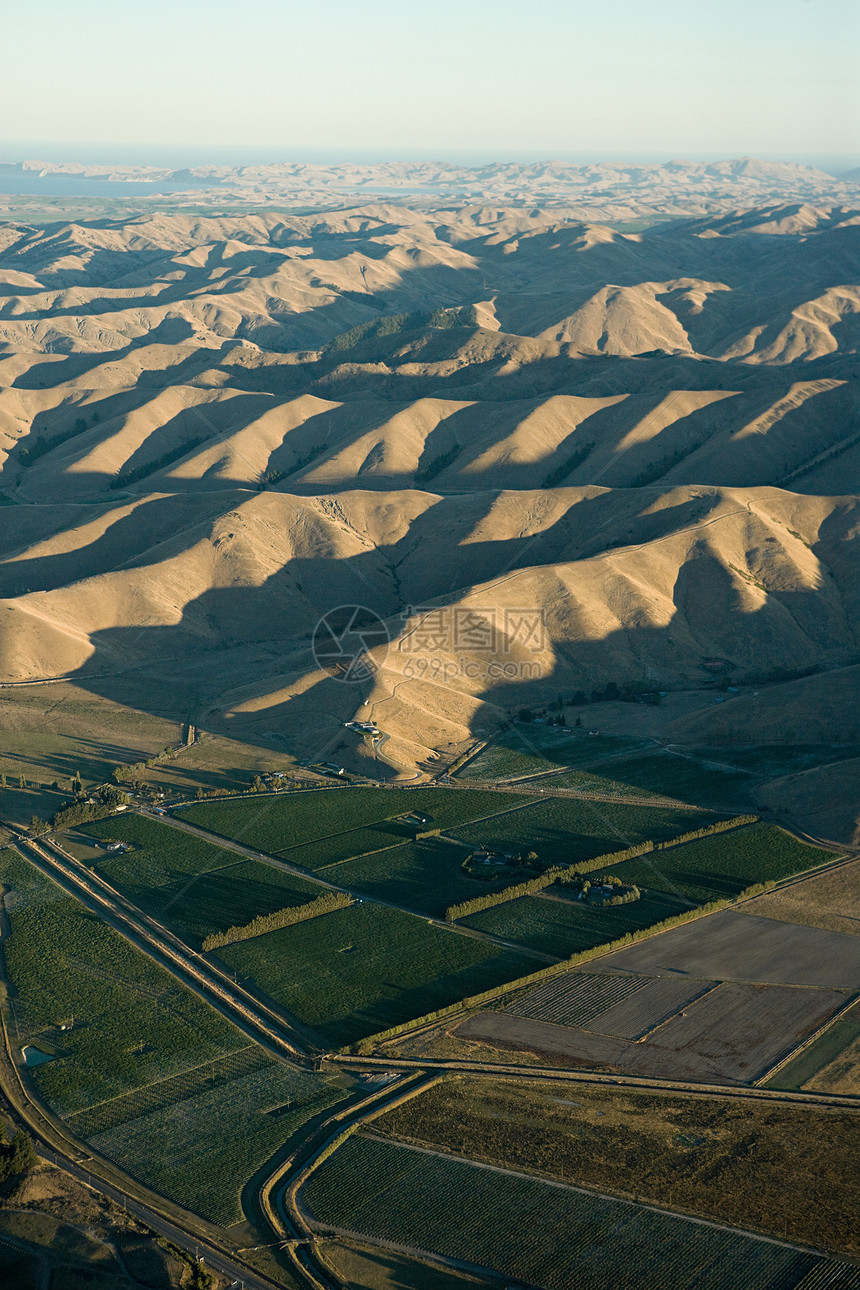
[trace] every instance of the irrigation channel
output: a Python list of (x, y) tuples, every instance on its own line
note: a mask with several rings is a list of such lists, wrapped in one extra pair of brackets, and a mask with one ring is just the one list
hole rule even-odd
[[(340, 1290), (342, 1283), (325, 1261), (301, 1205), (300, 1191), (314, 1169), (359, 1127), (452, 1074), (480, 1074), (512, 1080), (577, 1082), (670, 1093), (738, 1098), (814, 1107), (860, 1108), (860, 1097), (685, 1082), (603, 1074), (599, 1072), (485, 1062), (353, 1056), (309, 1051), (305, 1040), (292, 1033), (287, 1022), (264, 1005), (56, 844), (20, 835), (16, 845), (27, 858), (115, 930), (219, 1010), (268, 1051), (293, 1066), (338, 1069), (356, 1076), (392, 1075), (391, 1081), (343, 1107), (317, 1125), (260, 1186), (260, 1208), (295, 1277), (310, 1290)], [(88, 1186), (122, 1204), (153, 1230), (249, 1290), (274, 1290), (279, 1284), (246, 1265), (225, 1240), (226, 1233), (144, 1187), (86, 1146), (38, 1099), (28, 1073), (15, 1059), (3, 1017), (3, 1044), (0, 1053), (0, 1085), (16, 1116), (29, 1130), (41, 1155)], [(442, 1258), (421, 1250), (430, 1263), (446, 1264)], [(489, 1268), (479, 1270), (490, 1281), (499, 1279)]]

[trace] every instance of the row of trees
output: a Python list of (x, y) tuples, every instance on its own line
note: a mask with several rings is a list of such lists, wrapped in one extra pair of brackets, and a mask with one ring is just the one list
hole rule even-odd
[(201, 942), (204, 953), (241, 941), (251, 939), (268, 932), (296, 924), (352, 905), (352, 897), (344, 892), (328, 892), (315, 900), (301, 905), (287, 907), (269, 914), (258, 916), (246, 925), (231, 927), (225, 931), (210, 934)]
[(622, 937), (586, 950), (576, 952), (568, 958), (528, 975), (492, 988), (478, 995), (467, 997), (455, 1003), (362, 1039), (346, 1050), (364, 1054), (371, 1053), (378, 1044), (447, 1016), (469, 1009), (478, 1008), (511, 992), (558, 975), (595, 958), (610, 954), (663, 931), (753, 897), (773, 888), (776, 881), (768, 881), (747, 887), (736, 897), (725, 897), (681, 912), (658, 923), (626, 933)]
[[(445, 913), (446, 920), (452, 922), (469, 916), (487, 908), (535, 893), (555, 882), (568, 883), (576, 881), (579, 876), (612, 866), (656, 850), (661, 850), (754, 823), (759, 819), (757, 815), (743, 815), (726, 820), (721, 820), (662, 842), (648, 840), (620, 851), (604, 854), (593, 859), (570, 866), (550, 866), (543, 874), (530, 880), (487, 893), (450, 906)], [(639, 898), (638, 888), (635, 895), (628, 893), (611, 898), (611, 903), (625, 903)], [(599, 880), (606, 885), (622, 885), (619, 879), (605, 876)]]
[(756, 814), (749, 814), (735, 817), (725, 820), (721, 820), (699, 829), (690, 831), (686, 833), (665, 841), (656, 843), (653, 849), (658, 850), (666, 849), (674, 846), (747, 825), (757, 822), (759, 818)]

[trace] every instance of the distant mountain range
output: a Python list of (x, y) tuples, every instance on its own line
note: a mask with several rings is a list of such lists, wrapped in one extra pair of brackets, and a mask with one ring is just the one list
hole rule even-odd
[(77, 180), (74, 191), (83, 194), (107, 182), (120, 195), (129, 184), (147, 184), (154, 195), (169, 191), (174, 203), (180, 202), (184, 188), (187, 202), (310, 205), (328, 208), (371, 196), (424, 206), (440, 202), (569, 205), (578, 218), (622, 220), (657, 216), (686, 216), (783, 200), (836, 203), (860, 201), (860, 178), (857, 171), (839, 177), (802, 165), (743, 158), (709, 163), (678, 160), (661, 164), (610, 162), (578, 165), (565, 162), (503, 163), (474, 167), (438, 162), (396, 162), (372, 164), (320, 164), (304, 163), (236, 166), (206, 165), (180, 169), (120, 165), (90, 165), (33, 160), (0, 165), (2, 191), (36, 194), (54, 177)]
[[(0, 664), (5, 682), (68, 676), (97, 694), (161, 711), (193, 711), (200, 724), (309, 755), (326, 745), (341, 763), (360, 765), (367, 752), (342, 722), (372, 715), (384, 731), (390, 767), (412, 769), (437, 748), (455, 748), (520, 709), (612, 686), (633, 694), (838, 669), (845, 696), (858, 656), (860, 205), (780, 202), (622, 232), (546, 208), (503, 207), (489, 200), (444, 211), (369, 203), (337, 214), (156, 215), (0, 228), (0, 519)], [(315, 663), (311, 643), (320, 616), (352, 603), (385, 621), (393, 644), (364, 685), (343, 685)], [(813, 736), (860, 740), (855, 709), (797, 681), (780, 708), (732, 705), (736, 729), (804, 730)], [(659, 168), (667, 184), (770, 184), (777, 167), (750, 162)], [(630, 167), (499, 167), (500, 183), (576, 182), (639, 183)], [(540, 633), (523, 638), (516, 615), (542, 614)], [(439, 170), (373, 167), (375, 175), (425, 177)], [(778, 168), (809, 184), (833, 180), (799, 168)]]

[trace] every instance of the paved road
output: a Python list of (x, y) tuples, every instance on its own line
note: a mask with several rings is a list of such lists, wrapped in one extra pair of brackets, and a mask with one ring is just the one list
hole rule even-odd
[[(484, 941), (516, 952), (544, 964), (553, 964), (561, 961), (560, 959), (492, 934), (434, 917), (416, 909), (347, 888), (323, 878), (317, 873), (290, 863), (272, 855), (224, 837), (174, 816), (157, 816), (141, 808), (139, 813), (203, 839), (211, 844), (253, 860), (277, 867), (307, 882), (313, 882), (328, 890), (349, 895), (357, 902), (375, 905), (420, 918), (425, 922), (452, 933)], [(523, 808), (519, 805), (498, 814), (506, 814)], [(470, 826), (494, 817), (468, 822)]]
[[(207, 1236), (202, 1221), (198, 1231), (194, 1230), (194, 1219), (191, 1215), (187, 1226), (157, 1209), (159, 1198), (141, 1185), (129, 1179), (126, 1189), (119, 1185), (125, 1177), (118, 1168), (112, 1167), (111, 1172), (117, 1181), (112, 1181), (97, 1171), (98, 1158), (89, 1156), (41, 1104), (32, 1098), (14, 1058), (4, 1018), (0, 1012), (2, 1039), (0, 1043), (0, 1088), (18, 1118), (29, 1130), (36, 1149), (41, 1156), (98, 1193), (106, 1195), (132, 1213), (156, 1233), (166, 1237), (193, 1257), (202, 1257), (207, 1265), (250, 1290), (282, 1290), (282, 1286), (251, 1268)], [(150, 1203), (145, 1203), (141, 1196), (150, 1197)]]
[(710, 1084), (641, 1077), (550, 1067), (426, 1058), (414, 1059), (391, 1057), (352, 1057), (347, 1055), (331, 1054), (323, 1059), (323, 1064), (346, 1069), (382, 1068), (388, 1071), (454, 1072), (528, 1079), (565, 1081), (605, 1085), (667, 1093), (686, 1093), (797, 1104), (815, 1108), (860, 1108), (860, 1096), (766, 1089), (752, 1086)]
[(308, 1067), (314, 1064), (313, 1059), (281, 1017), (277, 1016), (202, 956), (188, 949), (180, 939), (119, 894), (97, 874), (67, 854), (55, 843), (20, 838), (18, 845), (30, 860), (122, 934), (226, 1015), (246, 1033), (280, 1058), (293, 1064)]

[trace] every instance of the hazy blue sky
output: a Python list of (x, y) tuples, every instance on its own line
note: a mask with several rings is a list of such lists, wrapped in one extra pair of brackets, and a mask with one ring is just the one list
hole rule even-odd
[(41, 0), (40, 4), (5, 6), (2, 23), (6, 55), (0, 92), (4, 144), (0, 160), (15, 160), (43, 141), (109, 146), (116, 158), (143, 145), (197, 145), (204, 153), (243, 148), (278, 159), (330, 149), (403, 154), (612, 154), (837, 156), (860, 153), (860, 95), (856, 73), (860, 34), (858, 0), (572, 0), (430, 0), (324, 0), (145, 0)]

